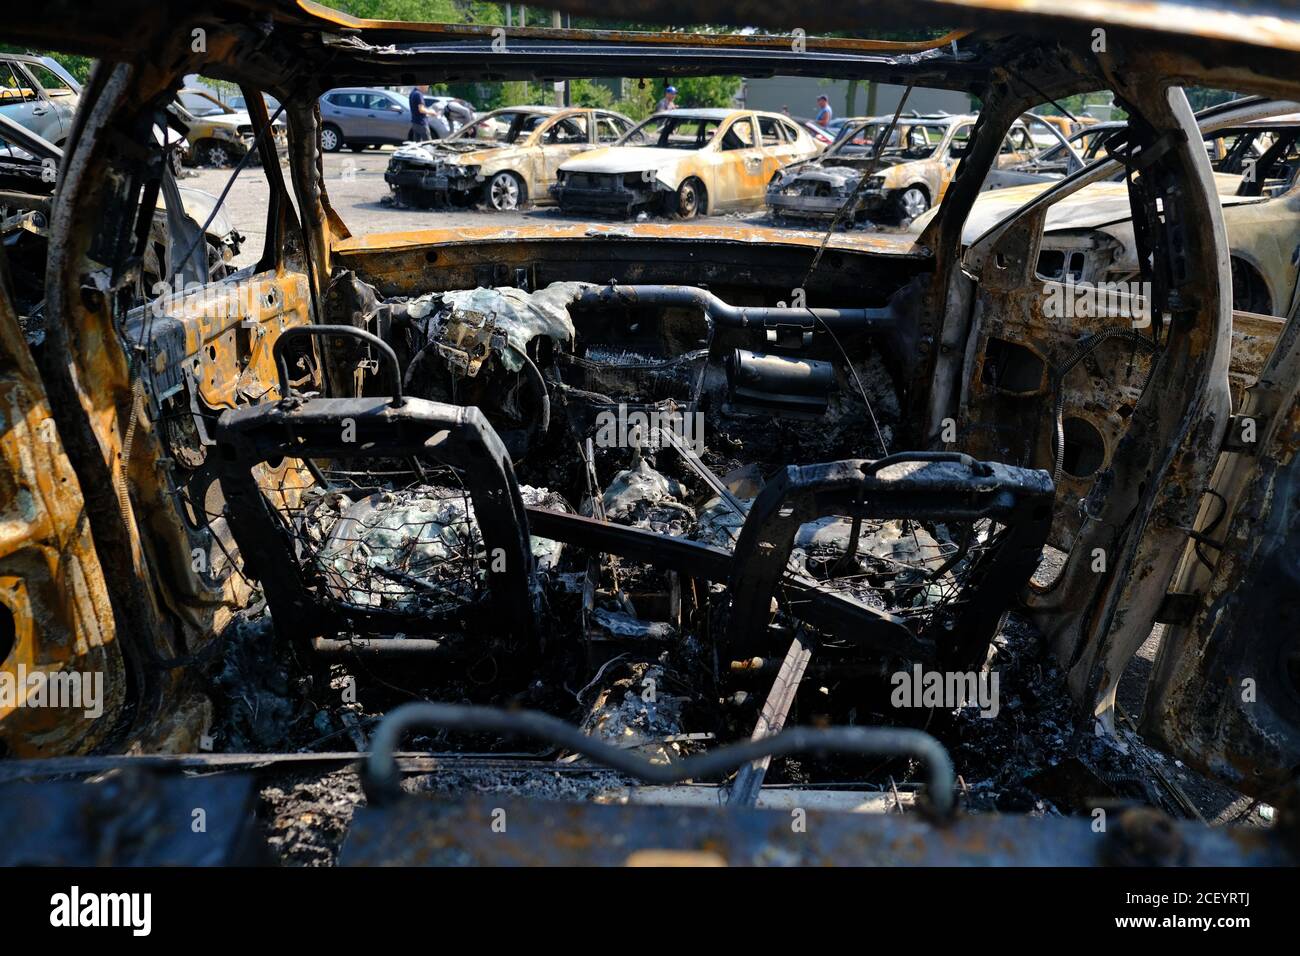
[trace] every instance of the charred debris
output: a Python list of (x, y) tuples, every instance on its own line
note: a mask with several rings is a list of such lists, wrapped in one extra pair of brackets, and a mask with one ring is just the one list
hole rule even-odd
[[(410, 738), (445, 754), (438, 775), (410, 775), (407, 787), (644, 802), (645, 767), (671, 768), (727, 750), (728, 742), (771, 739), (785, 726), (932, 733), (952, 748), (958, 777), (944, 784), (970, 809), (1052, 815), (1077, 811), (1098, 794), (1178, 810), (1176, 799), (1147, 783), (1142, 745), (1099, 739), (1077, 727), (1059, 670), (1045, 661), (1030, 625), (1007, 616), (1042, 555), (1054, 490), (1048, 474), (948, 453), (890, 453), (903, 427), (887, 349), (871, 344), (891, 334), (891, 309), (735, 308), (702, 288), (557, 282), (533, 291), (509, 286), (386, 298), (352, 272), (334, 278), (326, 302), (330, 325), (285, 333), (276, 348), (285, 399), (224, 414), (215, 428), (232, 533), (266, 599), (241, 619), (214, 669), (220, 750), (367, 750), (385, 712), (413, 700), (459, 702), (475, 713), (547, 715), (608, 750), (584, 755), (567, 740), (520, 741), (520, 727), (432, 724)], [(777, 806), (789, 788), (821, 794), (826, 807), (912, 813), (928, 768), (924, 749), (873, 746), (814, 743), (662, 789), (677, 801)], [(273, 842), (296, 862), (332, 861), (337, 843), (291, 826), (293, 805), (337, 805), (336, 792), (315, 777), (266, 791)], [(324, 345), (324, 377), (357, 397), (327, 398), (293, 389), (312, 335)], [(295, 456), (316, 480), (300, 494), (257, 484), (257, 465)], [(942, 674), (965, 674), (958, 704), (942, 693)], [(629, 754), (644, 764), (611, 768), (609, 754)], [(934, 674), (939, 696), (920, 686)]]

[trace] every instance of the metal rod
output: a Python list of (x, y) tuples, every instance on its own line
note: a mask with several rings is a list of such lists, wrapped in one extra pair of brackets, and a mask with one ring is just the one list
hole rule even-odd
[[(751, 738), (757, 740), (773, 736), (782, 730), (811, 657), (811, 648), (805, 647), (800, 638), (800, 633), (796, 632), (767, 697)], [(728, 800), (728, 805), (741, 806), (752, 806), (756, 804), (771, 757), (765, 756), (742, 767), (737, 775)]]
[(575, 306), (597, 307), (652, 305), (696, 306), (703, 309), (711, 324), (736, 328), (761, 328), (774, 325), (791, 325), (812, 330), (819, 324), (843, 330), (867, 330), (890, 327), (896, 324), (896, 316), (890, 308), (809, 308), (732, 306), (707, 290), (691, 286), (667, 285), (610, 285), (589, 288), (575, 300)]
[(954, 807), (955, 776), (951, 760), (944, 746), (931, 735), (915, 729), (874, 727), (793, 728), (769, 737), (730, 745), (668, 765), (656, 763), (583, 733), (575, 726), (550, 715), (535, 711), (424, 702), (404, 704), (384, 717), (373, 737), (371, 754), (363, 773), (363, 787), (373, 805), (401, 798), (400, 771), (393, 754), (405, 734), (416, 729), (435, 729), (522, 735), (555, 744), (626, 775), (655, 784), (668, 784), (714, 776), (763, 757), (802, 753), (837, 752), (876, 756), (905, 756), (918, 758), (925, 764), (929, 797), (937, 812), (947, 816)]

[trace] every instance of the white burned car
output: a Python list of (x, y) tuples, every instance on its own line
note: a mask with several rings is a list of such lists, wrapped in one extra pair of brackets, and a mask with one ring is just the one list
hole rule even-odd
[(765, 189), (781, 167), (810, 158), (822, 148), (807, 132), (785, 116), (742, 110), (709, 109), (681, 109), (652, 115), (612, 147), (570, 160), (561, 166), (553, 194), (565, 212), (593, 212), (628, 216), (638, 211), (664, 212), (682, 220), (723, 211), (761, 208)]

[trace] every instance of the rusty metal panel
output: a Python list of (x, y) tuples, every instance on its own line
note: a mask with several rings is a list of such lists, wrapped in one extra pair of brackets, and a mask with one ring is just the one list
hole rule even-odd
[[(81, 752), (102, 741), (121, 714), (124, 701), (124, 667), (105, 584), (84, 512), (86, 506), (51, 413), (45, 390), (7, 296), (0, 292), (0, 477), (0, 688), (10, 692), (0, 695), (0, 750), (18, 756), (45, 756)], [(76, 672), (83, 681), (99, 682), (100, 692), (96, 707), (75, 709), (33, 705), (38, 699), (28, 695), (33, 683), (59, 671)], [(86, 711), (100, 709), (99, 718), (86, 718)]]
[(1089, 819), (1037, 819), (1021, 815), (962, 816), (947, 825), (927, 822), (919, 816), (876, 816), (808, 810), (804, 812), (737, 808), (590, 805), (557, 801), (479, 798), (457, 801), (407, 797), (391, 807), (359, 809), (340, 855), (341, 866), (619, 866), (674, 861), (681, 865), (736, 866), (953, 866), (1242, 865), (1294, 865), (1288, 850), (1266, 831), (1206, 827), (1200, 824), (1172, 823), (1160, 815), (1140, 809), (1116, 812), (1106, 834), (1094, 833)]

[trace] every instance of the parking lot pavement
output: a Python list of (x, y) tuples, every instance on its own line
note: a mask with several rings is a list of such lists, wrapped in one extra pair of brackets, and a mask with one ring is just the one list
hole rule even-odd
[[(326, 186), (333, 205), (354, 235), (397, 231), (491, 225), (495, 224), (505, 228), (533, 222), (589, 222), (589, 217), (563, 216), (554, 206), (509, 213), (487, 212), (475, 209), (451, 210), (396, 208), (383, 203), (390, 191), (383, 177), (392, 149), (386, 147), (359, 153), (344, 151), (325, 155)], [(258, 260), (265, 238), (265, 218), (269, 192), (265, 173), (258, 166), (243, 170), (225, 203), (237, 228), (247, 239), (235, 264), (241, 267)], [(181, 183), (219, 196), (231, 176), (231, 169), (191, 168)], [(701, 217), (701, 221), (745, 222), (759, 224), (766, 220), (762, 211), (740, 216)]]

